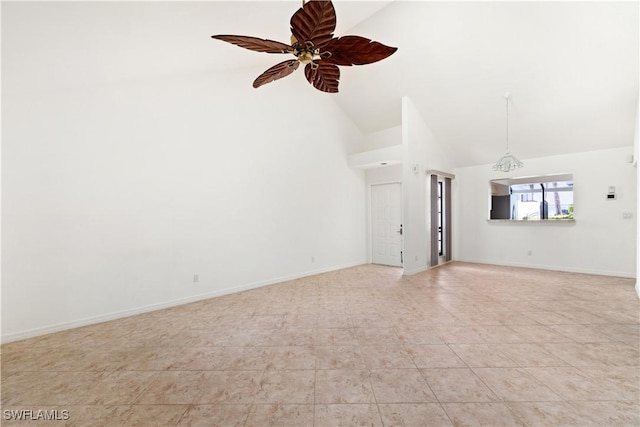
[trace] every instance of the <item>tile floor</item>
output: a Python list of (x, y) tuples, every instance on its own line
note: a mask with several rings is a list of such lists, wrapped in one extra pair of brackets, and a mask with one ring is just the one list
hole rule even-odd
[[(140, 426), (428, 426), (475, 425), (498, 426), (640, 426), (640, 339), (639, 304), (632, 279), (614, 278), (453, 262), (413, 277), (402, 277), (399, 269), (373, 265), (360, 266), (132, 317), (2, 345), (2, 425)], [(68, 420), (27, 422), (11, 420), (6, 411), (24, 410), (40, 410), (68, 411)]]

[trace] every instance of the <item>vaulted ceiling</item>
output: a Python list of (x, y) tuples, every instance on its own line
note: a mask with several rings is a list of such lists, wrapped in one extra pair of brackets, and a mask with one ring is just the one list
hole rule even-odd
[[(328, 94), (365, 134), (401, 125), (401, 97), (409, 95), (439, 142), (455, 157), (459, 167), (491, 162), (505, 150), (505, 91), (512, 94), (510, 108), (510, 150), (522, 159), (582, 151), (631, 146), (638, 100), (639, 14), (637, 1), (506, 2), (354, 1), (335, 0), (338, 22), (335, 35), (358, 34), (399, 48), (389, 59), (365, 66), (342, 67), (340, 94)], [(301, 1), (233, 1), (187, 2), (2, 2), (3, 74), (20, 73), (24, 87), (3, 87), (3, 90), (42, 90), (193, 73), (211, 73), (213, 79), (218, 70), (255, 68), (257, 74), (284, 58), (253, 52), (210, 39), (211, 34), (246, 34), (286, 42), (289, 38), (289, 18), (301, 5)], [(273, 90), (293, 83), (287, 79), (305, 79), (301, 72), (255, 90)]]

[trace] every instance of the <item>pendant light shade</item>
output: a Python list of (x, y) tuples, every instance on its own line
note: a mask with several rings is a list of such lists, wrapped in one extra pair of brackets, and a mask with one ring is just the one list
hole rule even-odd
[(524, 164), (509, 152), (509, 103), (510, 93), (506, 92), (504, 96), (506, 103), (506, 154), (500, 158), (498, 160), (493, 166), (493, 170), (505, 172), (508, 172), (524, 166)]

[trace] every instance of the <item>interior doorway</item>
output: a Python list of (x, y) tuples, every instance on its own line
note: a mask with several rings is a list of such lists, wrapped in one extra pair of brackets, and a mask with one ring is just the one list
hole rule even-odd
[(430, 194), (429, 198), (430, 202), (430, 266), (433, 267), (452, 260), (452, 217), (451, 204), (452, 200), (451, 193), (451, 181), (454, 176), (448, 175), (442, 176), (431, 172), (429, 190)]
[(371, 186), (371, 225), (372, 263), (400, 267), (403, 265), (403, 237), (402, 214), (402, 183), (377, 184)]

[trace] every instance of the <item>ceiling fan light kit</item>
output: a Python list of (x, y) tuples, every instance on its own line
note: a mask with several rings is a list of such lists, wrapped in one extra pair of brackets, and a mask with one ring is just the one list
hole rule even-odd
[(291, 34), (290, 45), (276, 41), (249, 36), (233, 35), (213, 35), (212, 38), (230, 43), (253, 51), (278, 54), (292, 54), (295, 58), (278, 63), (261, 74), (253, 83), (254, 89), (287, 76), (295, 71), (301, 63), (305, 65), (305, 78), (318, 90), (330, 93), (337, 93), (340, 75), (339, 66), (363, 65), (373, 63), (386, 58), (395, 53), (397, 49), (360, 36), (333, 37), (337, 21), (334, 7), (331, 1), (317, 0), (309, 0), (290, 18)]

